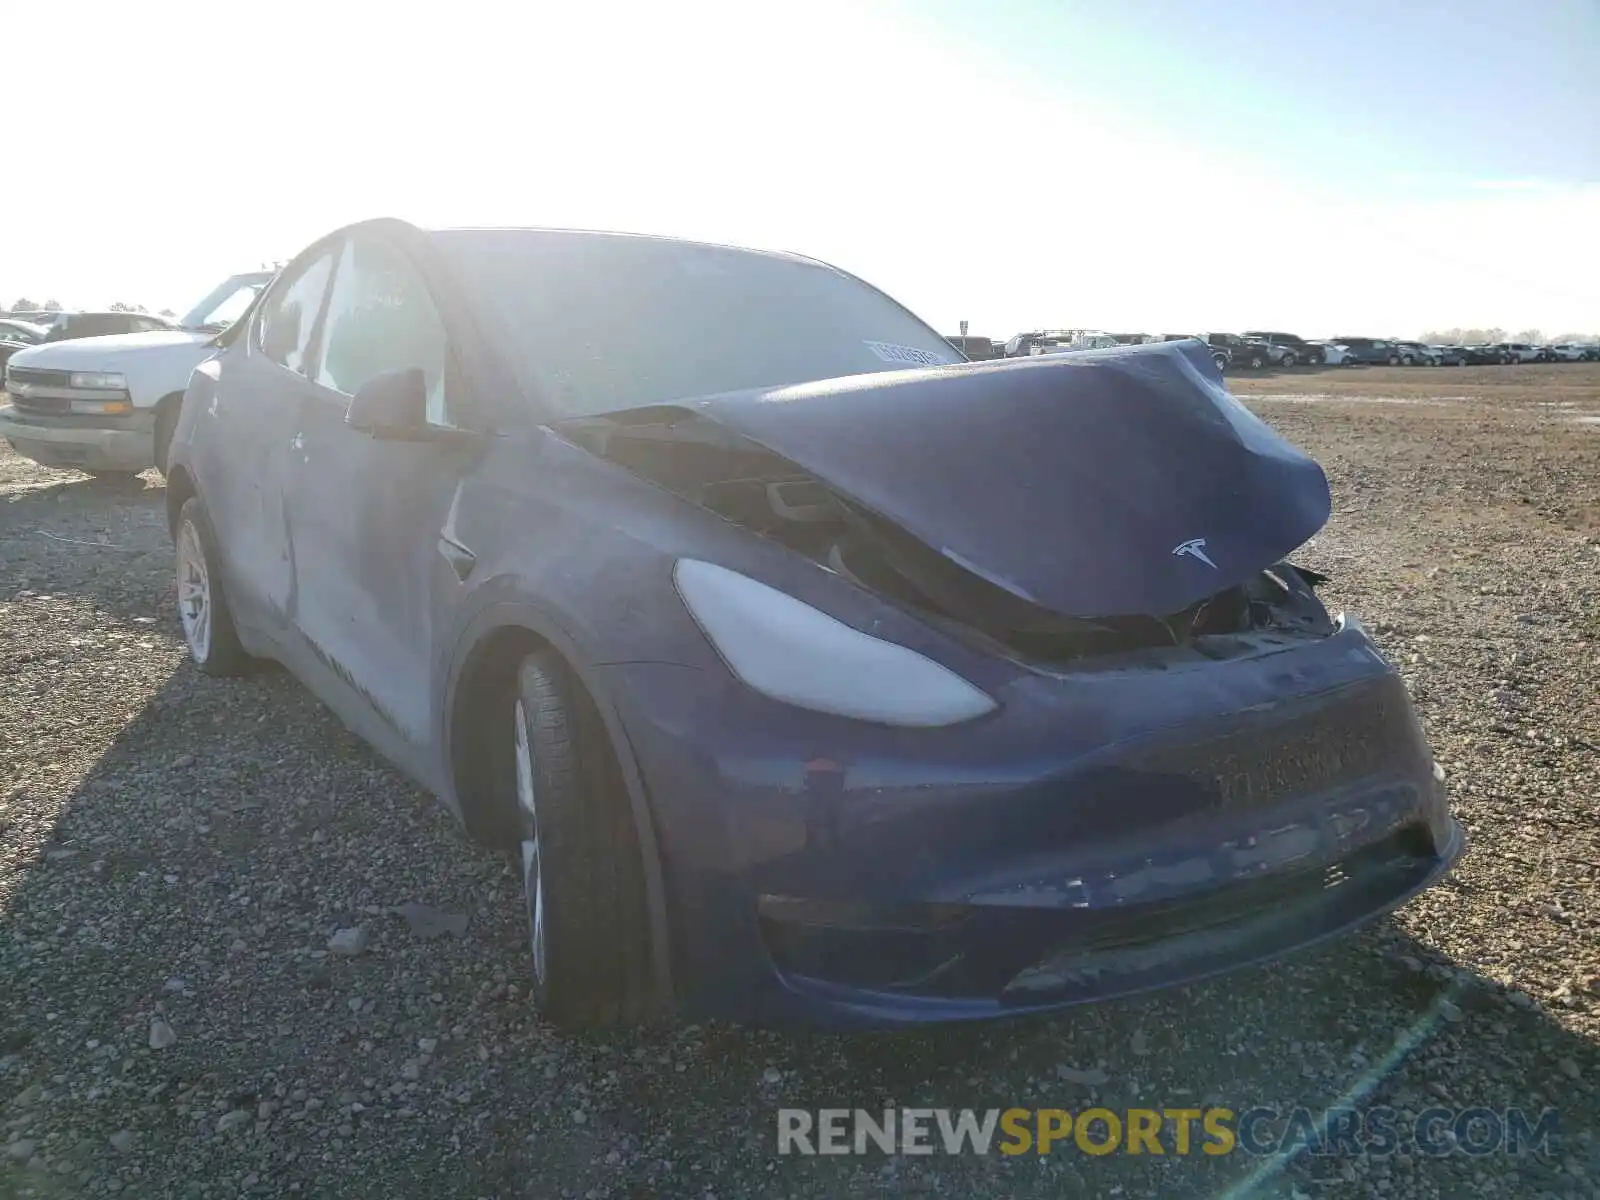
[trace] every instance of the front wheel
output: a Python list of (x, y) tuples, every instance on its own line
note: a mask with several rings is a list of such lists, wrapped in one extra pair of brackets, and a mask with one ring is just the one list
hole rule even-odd
[(563, 661), (553, 651), (531, 653), (520, 667), (510, 724), (514, 793), (519, 825), (519, 849), (528, 919), (534, 998), (541, 1011), (559, 1026), (596, 1028), (636, 1023), (648, 1015), (651, 995), (651, 949), (642, 860), (626, 788), (601, 714)]
[(1389, 366), (1401, 366), (1403, 361), (1401, 357), (1397, 355), (1390, 355), (1387, 361)]
[(214, 537), (198, 497), (190, 497), (180, 509), (175, 534), (178, 615), (190, 656), (201, 671), (214, 677), (243, 674), (249, 661), (240, 644), (218, 571)]
[(1265, 359), (1260, 354), (1254, 354), (1250, 356), (1248, 365), (1251, 369), (1258, 370), (1263, 369), (1265, 365)]

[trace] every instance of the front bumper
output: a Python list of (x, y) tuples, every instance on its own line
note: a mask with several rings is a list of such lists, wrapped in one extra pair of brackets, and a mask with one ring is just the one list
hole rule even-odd
[(43, 465), (73, 469), (141, 471), (155, 465), (154, 414), (137, 412), (125, 417), (55, 416), (23, 412), (13, 405), (0, 406), (0, 436), (9, 441), (18, 453)]
[(1105, 670), (1020, 680), (994, 715), (951, 730), (915, 731), (866, 726), (769, 703), (716, 673), (639, 662), (606, 668), (649, 794), (666, 879), (679, 1004), (691, 1015), (856, 1028), (1034, 1013), (1185, 982), (1310, 945), (1381, 915), (1439, 879), (1461, 853), (1463, 840), (1402, 684), (1354, 622), (1332, 636), (1275, 653), (1164, 670)]

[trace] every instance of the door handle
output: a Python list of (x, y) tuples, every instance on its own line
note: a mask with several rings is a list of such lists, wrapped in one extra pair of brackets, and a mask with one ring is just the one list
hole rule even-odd
[(438, 551), (448, 564), (460, 582), (465, 582), (475, 566), (476, 556), (470, 549), (445, 535), (441, 534), (437, 544)]

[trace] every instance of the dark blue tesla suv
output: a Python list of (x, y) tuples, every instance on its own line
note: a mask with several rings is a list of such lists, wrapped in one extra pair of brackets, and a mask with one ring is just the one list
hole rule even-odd
[(194, 662), (215, 675), (278, 659), (354, 730), (453, 809), (472, 833), (518, 857), (525, 878), (535, 1002), (556, 1023), (591, 1027), (675, 1013), (851, 1027), (1020, 1015), (1171, 984), (1272, 957), (1371, 920), (1441, 878), (1463, 841), (1403, 685), (1354, 617), (1330, 615), (1314, 590), (1322, 577), (1289, 561), (1330, 516), (1324, 472), (1229, 396), (1204, 345), (1181, 341), (1030, 360), (970, 363), (928, 325), (861, 279), (806, 258), (650, 237), (538, 229), (425, 230), (383, 219), (335, 231), (286, 266), (192, 377), (170, 453), (168, 497), (181, 621)]

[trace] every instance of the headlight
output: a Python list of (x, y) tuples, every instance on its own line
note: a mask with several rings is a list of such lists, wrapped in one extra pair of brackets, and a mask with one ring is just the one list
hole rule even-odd
[(124, 374), (112, 372), (75, 372), (70, 374), (70, 387), (80, 389), (105, 389), (126, 390), (127, 384)]
[(683, 559), (677, 562), (673, 578), (686, 607), (735, 676), (752, 688), (772, 698), (804, 708), (862, 720), (907, 727), (940, 727), (972, 719), (994, 710), (997, 702), (950, 670), (905, 647), (868, 636), (790, 596), (733, 571), (703, 561)]

